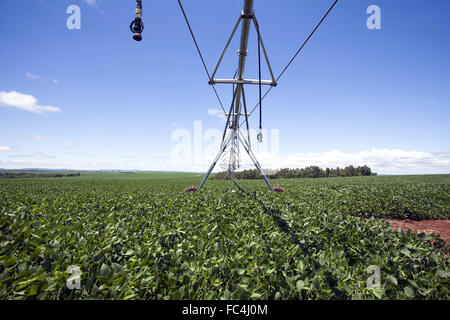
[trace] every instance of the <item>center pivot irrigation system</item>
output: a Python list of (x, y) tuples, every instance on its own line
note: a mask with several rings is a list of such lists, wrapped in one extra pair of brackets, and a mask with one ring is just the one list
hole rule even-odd
[[(203, 187), (212, 171), (223, 156), (222, 169), (228, 172), (228, 177), (234, 181), (233, 173), (240, 167), (240, 145), (242, 145), (267, 185), (270, 191), (275, 191), (252, 151), (250, 140), (249, 118), (259, 106), (259, 132), (257, 136), (258, 142), (262, 142), (262, 102), (272, 88), (276, 87), (279, 80), (321, 24), (339, 1), (334, 2), (280, 74), (275, 79), (261, 35), (259, 25), (254, 10), (254, 0), (244, 0), (243, 9), (212, 74), (209, 72), (184, 9), (181, 0), (177, 0), (184, 17), (210, 83), (227, 119), (219, 152), (208, 170), (199, 186), (191, 190), (198, 191)], [(240, 42), (238, 68), (233, 79), (219, 79), (215, 78), (217, 71), (238, 28), (242, 24)], [(259, 76), (257, 80), (244, 78), (246, 60), (248, 53), (248, 45), (250, 29), (252, 22), (256, 30), (258, 41), (258, 62)], [(132, 22), (130, 26), (134, 40), (141, 41), (144, 28), (142, 17), (142, 0), (137, 0), (136, 18)], [(216, 84), (231, 84), (233, 88), (233, 95), (231, 105), (227, 113), (215, 87)], [(244, 85), (259, 85), (259, 100), (255, 107), (248, 113)], [(271, 78), (270, 80), (261, 80), (261, 50), (263, 53)], [(240, 128), (245, 124), (247, 131), (247, 137), (243, 134)], [(269, 86), (268, 90), (262, 96), (262, 86)], [(243, 121), (239, 121), (241, 117), (245, 117)]]

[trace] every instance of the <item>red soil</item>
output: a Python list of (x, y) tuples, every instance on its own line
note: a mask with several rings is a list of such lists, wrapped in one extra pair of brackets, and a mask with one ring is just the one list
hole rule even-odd
[(450, 240), (450, 220), (426, 220), (420, 221), (406, 220), (384, 219), (389, 222), (394, 231), (400, 228), (404, 230), (409, 229), (414, 231), (439, 234), (442, 240), (449, 244)]

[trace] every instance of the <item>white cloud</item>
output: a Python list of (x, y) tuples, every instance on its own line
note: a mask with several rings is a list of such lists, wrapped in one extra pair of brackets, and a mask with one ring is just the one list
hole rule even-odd
[(59, 112), (62, 110), (58, 107), (52, 106), (42, 106), (37, 104), (37, 99), (31, 95), (24, 94), (16, 91), (6, 92), (0, 91), (0, 106), (7, 106), (28, 111), (31, 112), (41, 114), (45, 112)]
[(36, 140), (44, 139), (47, 140), (52, 140), (56, 139), (52, 136), (42, 136), (39, 134), (33, 134), (35, 135), (27, 136), (30, 138)]
[[(30, 80), (42, 82), (43, 81), (47, 81), (48, 79), (43, 78), (39, 75), (36, 75), (28, 72), (27, 74), (26, 72), (26, 80)], [(55, 84), (59, 84), (59, 81), (56, 79), (51, 79), (51, 83), (52, 82)]]
[(99, 3), (102, 1), (98, 0), (82, 0), (91, 7), (96, 9), (100, 14), (105, 15), (105, 12), (99, 8)]
[(64, 148), (66, 149), (75, 150), (79, 150), (81, 149), (81, 145), (74, 143), (66, 142), (68, 143), (64, 143)]
[[(450, 151), (440, 152), (435, 153), (415, 151), (408, 151), (396, 149), (372, 149), (354, 153), (347, 153), (337, 150), (333, 150), (321, 153), (304, 153), (278, 154), (267, 152), (257, 152), (254, 150), (255, 155), (262, 167), (267, 169), (296, 168), (303, 168), (309, 166), (318, 166), (324, 169), (328, 167), (333, 168), (339, 167), (343, 168), (350, 165), (357, 166), (367, 165), (371, 168), (373, 172), (384, 175), (411, 174), (450, 174)], [(166, 163), (158, 164), (169, 170), (205, 172), (212, 162), (216, 154), (211, 155), (204, 153), (199, 157), (201, 161), (194, 161), (194, 153), (183, 163), (174, 162), (170, 160)], [(241, 169), (254, 169), (254, 166), (250, 159), (243, 149), (241, 149)], [(217, 165), (214, 172), (223, 170)], [(222, 157), (219, 163), (227, 160)], [(150, 165), (157, 165), (155, 162)], [(257, 147), (253, 143), (252, 146)]]
[(18, 160), (25, 163), (27, 161), (23, 159), (27, 159), (33, 161), (37, 159), (56, 159), (56, 157), (52, 155), (47, 154), (42, 152), (30, 152), (32, 153), (16, 154), (8, 156), (10, 158), (15, 160), (20, 159)]
[(98, 3), (97, 4), (97, 0), (84, 0), (84, 2), (93, 7), (97, 7)]
[(26, 164), (26, 161), (19, 159), (13, 159), (15, 160), (11, 160), (11, 163), (15, 165), (22, 165)]
[(292, 154), (284, 156), (278, 156), (267, 153), (257, 154), (258, 159), (263, 167), (276, 169), (281, 168), (299, 168), (316, 165), (322, 168), (330, 167), (331, 168), (339, 167), (367, 165), (374, 171), (380, 174), (429, 174), (450, 173), (450, 151), (436, 153), (432, 153), (416, 151), (407, 151), (396, 149), (370, 149), (372, 150), (363, 151), (356, 153), (345, 153), (338, 150), (334, 150), (322, 153), (314, 153)]
[(26, 73), (26, 79), (29, 80), (39, 80), (40, 78), (40, 76), (39, 75), (35, 75), (30, 73)]
[(221, 119), (225, 119), (226, 118), (224, 112), (223, 114), (223, 110), (217, 109), (208, 109), (208, 113), (209, 115), (217, 117)]
[(8, 146), (0, 146), (0, 151), (8, 151), (12, 149)]
[[(367, 165), (375, 172), (379, 174), (450, 174), (450, 151), (435, 153), (394, 149), (372, 149), (354, 153), (347, 153), (337, 150), (320, 153), (304, 153), (280, 155), (275, 155), (268, 153), (256, 153), (257, 159), (264, 168), (278, 169), (283, 168), (301, 168), (314, 165), (324, 168), (328, 167), (333, 168), (339, 167)], [(188, 161), (184, 163), (174, 164), (171, 160), (171, 154), (155, 156), (150, 154), (132, 159), (128, 157), (102, 154), (84, 154), (80, 152), (80, 145), (72, 143), (66, 143), (64, 148), (71, 149), (54, 157), (48, 155), (39, 157), (35, 154), (23, 155), (14, 154), (10, 159), (0, 158), (0, 167), (11, 169), (30, 168), (36, 167), (54, 169), (60, 168), (84, 170), (114, 169), (123, 170), (186, 171), (199, 172), (205, 172), (215, 156), (204, 156), (200, 162)], [(253, 164), (243, 150), (241, 149), (242, 169), (254, 168)], [(218, 164), (215, 171), (222, 170)], [(0, 150), (9, 150), (1, 146)]]

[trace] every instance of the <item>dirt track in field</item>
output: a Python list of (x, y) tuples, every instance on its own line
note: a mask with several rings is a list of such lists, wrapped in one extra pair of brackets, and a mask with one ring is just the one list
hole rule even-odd
[(449, 244), (450, 240), (450, 220), (425, 220), (421, 221), (405, 220), (387, 219), (383, 219), (388, 221), (393, 229), (396, 230), (400, 228), (404, 230), (405, 229), (409, 229), (414, 231), (439, 234), (442, 240)]

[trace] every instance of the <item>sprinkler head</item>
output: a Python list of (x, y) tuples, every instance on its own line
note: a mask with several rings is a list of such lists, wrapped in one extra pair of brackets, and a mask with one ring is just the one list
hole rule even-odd
[(138, 42), (142, 40), (142, 35), (139, 33), (135, 33), (133, 34), (133, 38), (135, 41), (139, 41)]
[(259, 132), (257, 136), (257, 139), (259, 143), (262, 143), (263, 141), (263, 136), (262, 132)]
[(130, 25), (130, 29), (133, 34), (133, 39), (138, 42), (142, 40), (142, 33), (144, 30), (144, 25), (142, 20), (140, 17), (136, 17), (131, 23)]

